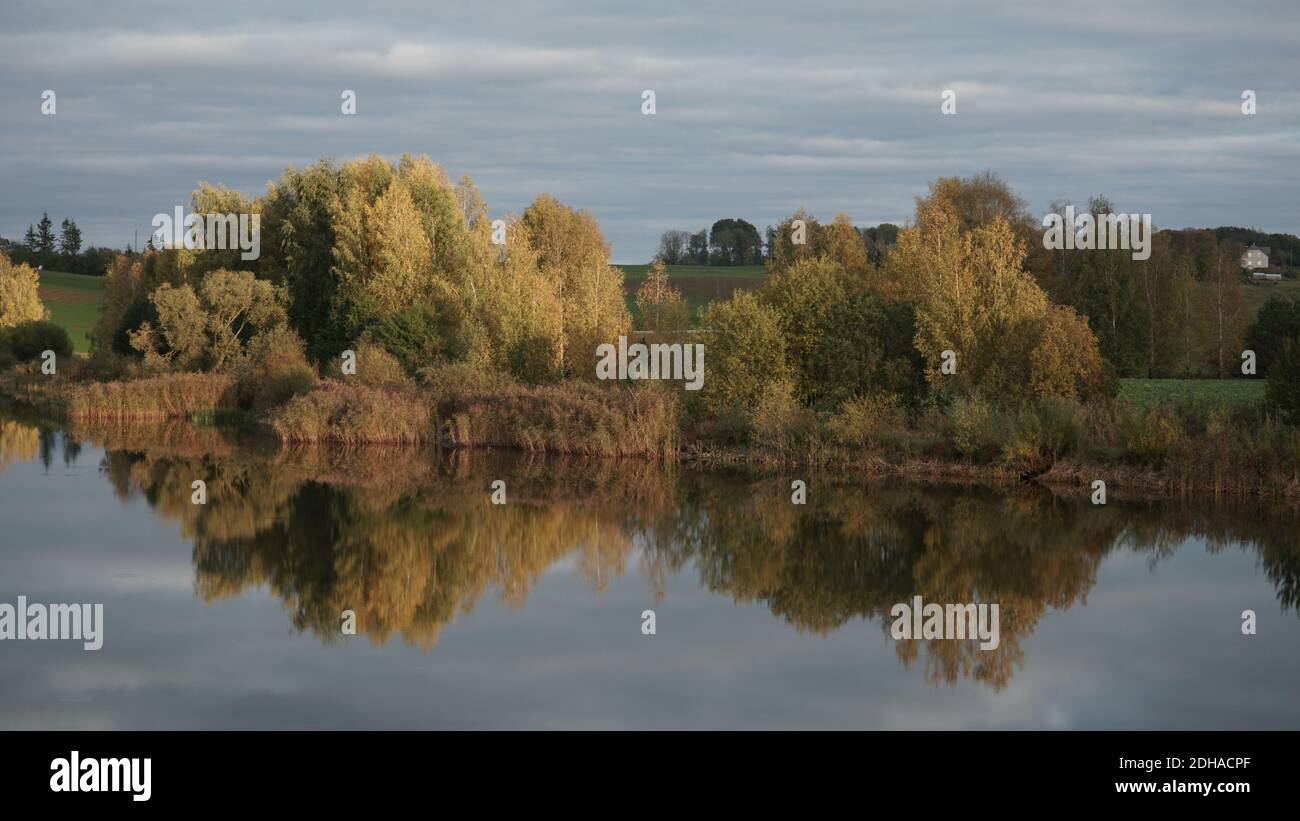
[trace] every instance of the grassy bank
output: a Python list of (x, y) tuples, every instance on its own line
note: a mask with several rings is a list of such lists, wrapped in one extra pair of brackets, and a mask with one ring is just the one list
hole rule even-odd
[(0, 394), (68, 419), (100, 423), (127, 420), (228, 418), (239, 413), (288, 444), (396, 445), (451, 449), (490, 448), (603, 457), (638, 457), (720, 465), (745, 465), (774, 475), (822, 470), (857, 474), (996, 483), (1033, 482), (1087, 488), (1098, 478), (1116, 487), (1163, 495), (1213, 494), (1300, 497), (1300, 429), (1280, 422), (1246, 390), (1257, 383), (1162, 381), (1142, 392), (1130, 384), (1119, 400), (1084, 404), (1062, 399), (1035, 400), (1014, 409), (970, 398), (906, 409), (888, 398), (852, 400), (832, 413), (768, 401), (729, 422), (701, 415), (684, 394), (656, 386), (572, 381), (533, 387), (457, 365), (425, 370), (419, 379), (372, 384), (330, 378), (308, 385), (272, 405), (253, 410), (233, 377), (209, 374), (174, 373), (129, 380), (96, 382), (72, 368), (53, 379), (14, 370), (0, 379)]

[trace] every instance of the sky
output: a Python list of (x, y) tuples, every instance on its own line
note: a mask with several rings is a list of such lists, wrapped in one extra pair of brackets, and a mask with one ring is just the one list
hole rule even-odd
[[(154, 214), (172, 212), (202, 180), (258, 194), (287, 167), (364, 155), (426, 154), (456, 178), (467, 172), (480, 187), (493, 217), (519, 212), (542, 191), (596, 215), (617, 263), (648, 262), (663, 230), (704, 228), (719, 218), (740, 217), (762, 228), (803, 207), (822, 220), (843, 212), (859, 225), (908, 221), (917, 198), (936, 177), (995, 171), (1041, 215), (1051, 202), (1106, 194), (1121, 212), (1150, 213), (1159, 228), (1243, 226), (1300, 234), (1300, 5), (1288, 0), (1228, 4), (1147, 0), (1142, 3), (1089, 2), (1086, 8), (1039, 2), (676, 2), (496, 2), (413, 4), (327, 0), (302, 4), (6, 1), (0, 16), (0, 236), (17, 239), (44, 213), (77, 220), (86, 243), (121, 247), (148, 234)], [(343, 90), (356, 92), (356, 115), (341, 113)], [(956, 92), (956, 114), (940, 111), (944, 90)], [(1256, 114), (1242, 114), (1242, 92), (1255, 91)], [(55, 91), (56, 114), (42, 114), (43, 91)], [(644, 90), (655, 91), (655, 114), (641, 113)]]

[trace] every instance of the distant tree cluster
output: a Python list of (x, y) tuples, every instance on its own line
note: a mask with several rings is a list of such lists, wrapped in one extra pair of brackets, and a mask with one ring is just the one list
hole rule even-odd
[[(727, 266), (758, 265), (778, 259), (774, 255), (780, 253), (780, 226), (769, 226), (761, 237), (755, 226), (742, 219), (729, 218), (716, 221), (711, 228), (694, 233), (680, 230), (668, 230), (661, 235), (656, 257), (668, 265), (698, 265)], [(884, 224), (868, 228), (850, 227), (855, 234), (854, 241), (861, 244), (867, 258), (878, 263), (895, 241), (898, 227), (891, 224)], [(827, 239), (822, 236), (822, 226), (812, 219), (808, 226), (808, 242), (816, 249)]]
[(22, 240), (17, 242), (0, 237), (0, 251), (16, 262), (26, 263), (31, 266), (92, 275), (103, 275), (117, 250), (93, 247), (83, 249), (82, 233), (73, 219), (65, 218), (57, 231), (47, 212), (37, 223), (29, 225)]

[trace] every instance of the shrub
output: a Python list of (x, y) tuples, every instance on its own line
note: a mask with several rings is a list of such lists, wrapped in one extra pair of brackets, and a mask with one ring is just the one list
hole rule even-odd
[(371, 342), (363, 342), (355, 348), (355, 374), (346, 374), (342, 373), (342, 358), (332, 360), (327, 370), (327, 376), (342, 382), (357, 384), (375, 388), (405, 389), (411, 387), (413, 383), (397, 358), (379, 345)]
[(883, 434), (906, 427), (906, 413), (897, 395), (876, 393), (849, 399), (842, 404), (838, 414), (832, 418), (829, 424), (832, 435), (841, 443), (854, 447), (871, 447), (879, 444)]
[(982, 461), (990, 460), (1001, 450), (1004, 438), (1003, 420), (990, 403), (976, 395), (956, 398), (950, 406), (946, 418), (947, 436), (954, 449), (962, 455)]
[(1143, 463), (1161, 466), (1174, 451), (1182, 440), (1184, 432), (1181, 421), (1173, 409), (1164, 405), (1158, 405), (1136, 415), (1127, 427), (1128, 431), (1125, 444), (1125, 450), (1130, 456)]
[(453, 363), (442, 365), (434, 365), (420, 369), (419, 374), (420, 383), (428, 392), (435, 403), (454, 401), (458, 397), (489, 394), (506, 389), (515, 384), (508, 375), (490, 369), (479, 367), (466, 363)]
[(36, 320), (23, 323), (3, 331), (3, 345), (11, 350), (18, 362), (27, 362), (40, 357), (45, 350), (52, 350), (58, 358), (63, 359), (72, 356), (72, 343), (65, 329), (57, 324), (44, 320)]
[(1010, 463), (1026, 466), (1040, 466), (1045, 463), (1050, 464), (1078, 450), (1082, 436), (1083, 415), (1081, 406), (1073, 401), (1056, 397), (1050, 397), (1038, 400), (1020, 409), (1002, 447), (1003, 457)]
[(282, 404), (292, 397), (309, 391), (317, 383), (316, 372), (307, 361), (301, 339), (287, 326), (281, 325), (256, 335), (248, 344), (246, 353), (234, 369), (237, 376), (240, 404), (261, 411)]
[(793, 395), (793, 386), (788, 382), (783, 381), (770, 384), (753, 412), (753, 442), (764, 449), (779, 452), (788, 451), (806, 443), (812, 438), (816, 425), (816, 415), (800, 405)]

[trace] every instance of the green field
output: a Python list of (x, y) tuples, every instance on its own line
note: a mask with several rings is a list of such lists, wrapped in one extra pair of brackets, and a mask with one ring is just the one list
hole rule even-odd
[(1292, 297), (1300, 297), (1300, 280), (1285, 279), (1275, 284), (1260, 284), (1248, 283), (1242, 286), (1243, 297), (1253, 317), (1270, 296), (1277, 294)]
[[(694, 317), (698, 316), (699, 310), (709, 302), (729, 298), (736, 289), (756, 288), (763, 283), (766, 272), (765, 266), (704, 266), (679, 265), (667, 267), (669, 280), (685, 297)], [(639, 319), (639, 314), (634, 303), (635, 290), (644, 280), (650, 266), (646, 264), (634, 265), (616, 265), (625, 272), (624, 286), (626, 303), (634, 318)]]
[(1257, 404), (1263, 401), (1265, 386), (1264, 379), (1150, 379), (1133, 378), (1120, 380), (1119, 399), (1133, 406), (1144, 408), (1158, 404), (1188, 402), (1221, 405), (1244, 403)]
[(46, 270), (40, 274), (40, 297), (50, 313), (50, 320), (64, 327), (71, 338), (75, 351), (84, 352), (89, 350), (89, 332), (95, 324), (103, 297), (104, 278)]

